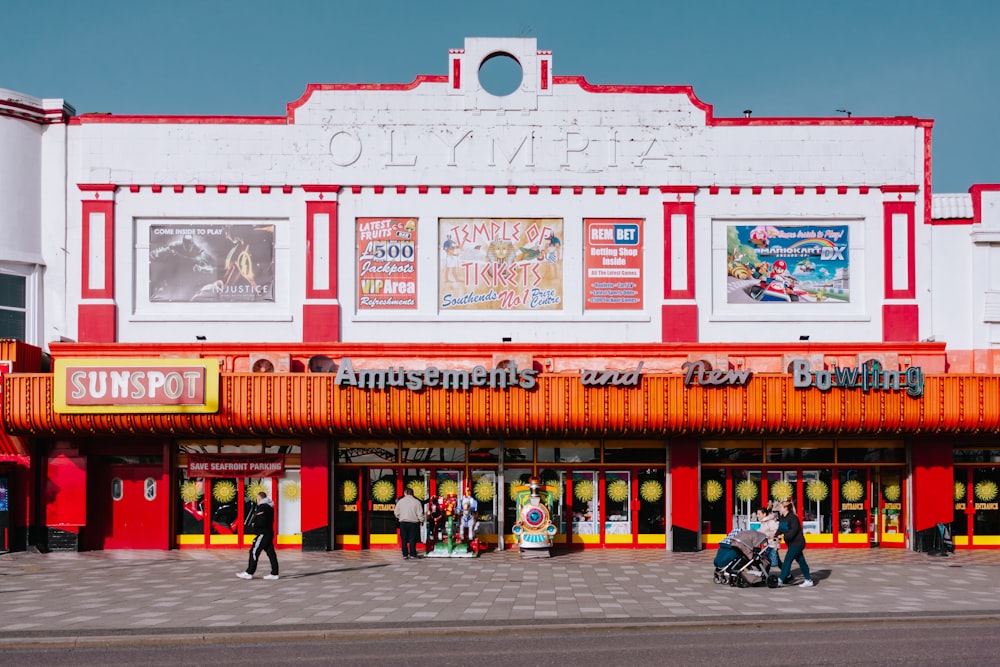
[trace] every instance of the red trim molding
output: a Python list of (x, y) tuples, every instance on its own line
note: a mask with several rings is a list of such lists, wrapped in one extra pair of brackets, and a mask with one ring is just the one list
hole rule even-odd
[(883, 342), (915, 342), (919, 340), (919, 307), (915, 304), (883, 304)]
[(995, 192), (1000, 191), (1000, 184), (978, 184), (971, 187), (969, 191), (972, 199), (973, 215), (972, 222), (979, 225), (982, 221), (982, 196), (984, 192)]
[(698, 306), (694, 304), (681, 304), (677, 305), (661, 305), (661, 342), (670, 343), (698, 342)]
[(83, 303), (78, 306), (77, 337), (80, 343), (116, 343), (117, 327), (117, 305), (108, 303)]
[[(693, 299), (695, 295), (695, 258), (694, 235), (694, 202), (664, 202), (663, 207), (664, 212), (663, 225), (664, 233), (663, 266), (663, 290), (664, 300), (679, 299)], [(685, 235), (687, 244), (686, 248), (679, 249), (686, 255), (686, 277), (684, 289), (673, 289), (672, 278), (672, 265), (674, 250), (673, 246), (672, 221), (674, 215), (682, 215), (686, 217)]]
[[(338, 294), (337, 275), (337, 253), (338, 203), (334, 201), (306, 201), (306, 234), (307, 240), (306, 263), (306, 285), (305, 294), (307, 299), (336, 299)], [(314, 276), (316, 252), (321, 250), (326, 252), (327, 260), (325, 266), (326, 276)], [(325, 247), (321, 249), (316, 246), (321, 236), (317, 235), (316, 230), (319, 224), (326, 224), (325, 235)], [(325, 283), (326, 287), (316, 288), (317, 283)], [(327, 222), (323, 223), (321, 216), (327, 216)]]
[(340, 340), (340, 319), (341, 307), (337, 304), (307, 304), (303, 305), (302, 317), (303, 321), (303, 343), (337, 342)]
[[(82, 227), (81, 296), (85, 299), (114, 299), (114, 200), (106, 200), (86, 200), (82, 202)], [(103, 284), (91, 285), (91, 263), (103, 253)], [(92, 237), (102, 238), (103, 248), (97, 249), (91, 247)], [(95, 224), (103, 224), (103, 229), (95, 229)], [(97, 222), (99, 215), (103, 215), (103, 223)], [(102, 267), (96, 267), (99, 272)], [(103, 236), (97, 237), (102, 232)]]
[[(884, 203), (884, 291), (886, 299), (915, 299), (915, 202), (897, 201)], [(906, 264), (906, 286), (902, 289), (894, 289), (892, 280), (894, 268), (893, 223), (893, 216), (901, 214), (906, 216), (906, 233), (907, 241), (906, 256), (903, 260)]]

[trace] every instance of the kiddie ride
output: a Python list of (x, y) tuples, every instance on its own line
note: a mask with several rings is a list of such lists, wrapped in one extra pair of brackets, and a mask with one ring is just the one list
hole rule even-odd
[(475, 537), (479, 524), (477, 516), (477, 501), (467, 491), (460, 501), (453, 492), (443, 498), (431, 498), (428, 505), (427, 518), (428, 532), (426, 558), (476, 558), (486, 545)]
[(527, 484), (513, 487), (512, 492), (516, 499), (518, 510), (518, 519), (512, 528), (522, 558), (549, 557), (557, 527), (551, 522), (550, 507), (558, 492), (558, 487), (550, 485), (543, 485), (538, 477), (531, 476)]

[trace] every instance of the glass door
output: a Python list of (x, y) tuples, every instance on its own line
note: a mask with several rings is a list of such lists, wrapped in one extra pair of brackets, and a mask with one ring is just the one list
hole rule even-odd
[(519, 518), (516, 497), (515, 488), (527, 484), (533, 473), (531, 468), (507, 468), (504, 473), (504, 490), (503, 507), (504, 519), (503, 528), (505, 545), (516, 545), (516, 539), (512, 532), (512, 528)]
[(636, 525), (637, 531), (637, 543), (641, 545), (666, 547), (666, 511), (665, 472), (663, 468), (637, 469), (636, 478), (638, 482), (637, 495), (638, 512)]
[(363, 507), (362, 491), (366, 486), (367, 475), (365, 470), (357, 468), (343, 468), (337, 467), (335, 471), (335, 499), (334, 522), (335, 547), (347, 549), (360, 549), (362, 542), (362, 525), (360, 508)]
[(868, 544), (868, 519), (870, 507), (871, 493), (868, 482), (868, 469), (842, 468), (839, 473), (840, 491), (840, 503), (837, 530), (837, 544)]
[(574, 544), (600, 544), (600, 513), (601, 509), (600, 496), (598, 492), (598, 473), (594, 471), (573, 471), (566, 489), (565, 499), (572, 517), (572, 528), (571, 539)]
[[(413, 496), (425, 506), (425, 512), (430, 495), (430, 478), (431, 474), (429, 470), (422, 468), (403, 468), (403, 494), (407, 488), (413, 491)], [(428, 531), (430, 527), (430, 522), (426, 522), (421, 525), (419, 538), (420, 542), (426, 544), (428, 540)]]
[(731, 505), (732, 525), (731, 530), (745, 530), (751, 528), (751, 524), (756, 518), (755, 510), (764, 503), (761, 485), (762, 481), (762, 474), (760, 470), (733, 470)]
[(565, 497), (565, 485), (566, 471), (552, 468), (545, 468), (539, 471), (539, 477), (543, 485), (557, 489), (550, 510), (550, 519), (557, 529), (557, 533), (553, 538), (553, 544), (565, 544), (567, 540), (567, 525), (564, 509), (567, 505)]
[(250, 526), (257, 501), (257, 493), (262, 490), (276, 503), (274, 492), (274, 480), (270, 478), (182, 478), (180, 482), (179, 497), (181, 505), (177, 537), (178, 546), (198, 545), (241, 546), (249, 547), (255, 536)]
[(954, 510), (952, 526), (952, 535), (955, 546), (1000, 546), (1000, 464), (1000, 449), (955, 449), (954, 486)]
[(995, 546), (1000, 545), (1000, 505), (998, 505), (998, 495), (1000, 495), (1000, 469), (983, 467), (969, 469), (970, 479), (967, 503), (972, 506), (971, 521), (971, 546)]
[(604, 498), (605, 518), (604, 528), (605, 536), (604, 541), (606, 545), (627, 545), (631, 546), (635, 544), (635, 534), (633, 520), (633, 509), (634, 505), (632, 484), (633, 476), (630, 470), (605, 471), (604, 478)]
[(880, 518), (874, 532), (878, 544), (889, 546), (905, 546), (906, 522), (903, 510), (905, 506), (905, 492), (903, 483), (904, 473), (903, 469), (883, 469), (876, 470), (873, 476), (877, 511), (873, 513)]
[(374, 547), (393, 545), (398, 545), (398, 534), (396, 520), (394, 513), (398, 490), (396, 468), (368, 468), (368, 477), (366, 487), (366, 505), (368, 512), (366, 533), (363, 537), (363, 546)]
[(496, 470), (473, 470), (471, 474), (471, 495), (476, 500), (479, 526), (477, 536), (480, 540), (492, 544), (496, 544), (498, 540), (498, 499), (496, 479), (497, 477)]

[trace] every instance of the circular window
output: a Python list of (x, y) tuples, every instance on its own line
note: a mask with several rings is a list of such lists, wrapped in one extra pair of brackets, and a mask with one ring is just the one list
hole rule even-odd
[(520, 63), (511, 54), (500, 52), (491, 55), (484, 59), (479, 69), (479, 77), (480, 83), (484, 90), (493, 95), (499, 97), (507, 96), (516, 91), (520, 86), (523, 79), (523, 73)]

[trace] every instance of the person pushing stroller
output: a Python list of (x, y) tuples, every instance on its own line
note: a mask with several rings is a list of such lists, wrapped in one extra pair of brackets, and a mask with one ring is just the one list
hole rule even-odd
[(767, 537), (768, 545), (766, 551), (767, 556), (771, 567), (781, 567), (781, 562), (778, 551), (780, 546), (780, 538), (776, 537), (779, 530), (779, 523), (777, 514), (771, 511), (767, 506), (756, 509), (757, 518), (760, 525), (758, 529), (761, 532)]

